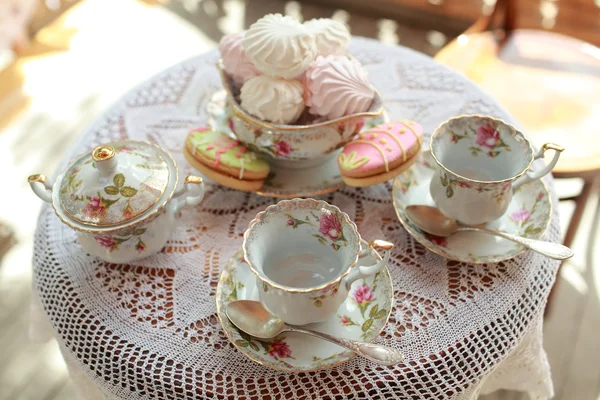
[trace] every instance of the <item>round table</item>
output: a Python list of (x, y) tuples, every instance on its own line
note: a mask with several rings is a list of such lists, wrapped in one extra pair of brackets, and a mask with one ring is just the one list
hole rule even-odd
[[(549, 398), (553, 391), (547, 359), (542, 347), (542, 314), (559, 263), (529, 251), (513, 260), (493, 264), (471, 265), (438, 257), (413, 240), (398, 222), (391, 201), (390, 182), (365, 189), (345, 188), (320, 197), (348, 213), (365, 239), (384, 238), (396, 243), (389, 269), (394, 282), (395, 306), (388, 324), (379, 339), (403, 350), (407, 362), (394, 367), (380, 367), (357, 357), (333, 369), (295, 375), (271, 370), (248, 360), (229, 343), (217, 320), (214, 297), (221, 268), (240, 247), (243, 233), (252, 217), (276, 200), (208, 184), (206, 197), (198, 208), (185, 208), (180, 224), (161, 253), (130, 265), (109, 264), (86, 254), (76, 240), (75, 233), (60, 222), (50, 207), (44, 205), (35, 237), (34, 271), (36, 294), (69, 363), (75, 381), (85, 392), (84, 398), (133, 399), (240, 399), (353, 398), (359, 394), (368, 398), (437, 399), (470, 399), (500, 388), (528, 391), (537, 398)], [(206, 120), (206, 106), (211, 95), (221, 87), (215, 65), (216, 51), (178, 64), (136, 88), (93, 123), (66, 159), (104, 142), (122, 137), (155, 141), (172, 153), (183, 174), (192, 172), (181, 154), (186, 133)], [(391, 119), (411, 119), (421, 123), (428, 137), (440, 122), (457, 114), (484, 113), (514, 122), (508, 114), (471, 82), (421, 54), (402, 47), (389, 47), (370, 39), (353, 38), (350, 51), (369, 71), (373, 83), (380, 91)], [(556, 207), (545, 240), (560, 242)]]

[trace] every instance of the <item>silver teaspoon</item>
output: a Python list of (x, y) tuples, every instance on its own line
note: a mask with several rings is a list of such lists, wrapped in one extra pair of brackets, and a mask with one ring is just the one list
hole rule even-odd
[(459, 225), (456, 220), (445, 216), (440, 210), (434, 207), (422, 205), (409, 205), (405, 210), (409, 219), (417, 225), (422, 230), (433, 235), (445, 237), (461, 231), (477, 231), (497, 236), (517, 243), (525, 247), (554, 259), (562, 260), (567, 259), (573, 256), (573, 251), (564, 245), (538, 240), (526, 238), (498, 231), (483, 228)]
[(226, 313), (231, 322), (238, 328), (248, 334), (260, 339), (268, 339), (273, 338), (283, 332), (295, 332), (309, 335), (329, 341), (354, 352), (359, 355), (371, 361), (381, 365), (389, 366), (401, 363), (404, 359), (403, 354), (399, 351), (385, 346), (339, 338), (323, 333), (285, 324), (282, 320), (273, 315), (267, 310), (263, 306), (260, 302), (248, 300), (237, 300), (227, 304)]

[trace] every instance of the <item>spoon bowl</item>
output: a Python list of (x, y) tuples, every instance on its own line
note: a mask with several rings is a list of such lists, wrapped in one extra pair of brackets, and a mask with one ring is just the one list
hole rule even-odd
[(411, 205), (406, 208), (407, 217), (411, 220), (422, 230), (433, 235), (444, 237), (449, 236), (458, 231), (459, 227), (456, 220), (443, 215), (439, 209), (430, 206), (416, 205)]
[(268, 312), (259, 301), (239, 300), (227, 303), (226, 312), (227, 316), (236, 327), (252, 336), (262, 339), (269, 339), (275, 337), (285, 330), (285, 324), (282, 320)]

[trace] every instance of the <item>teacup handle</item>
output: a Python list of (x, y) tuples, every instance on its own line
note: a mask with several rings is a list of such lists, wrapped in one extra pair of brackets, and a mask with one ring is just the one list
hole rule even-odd
[(565, 149), (561, 146), (556, 144), (550, 143), (545, 143), (538, 152), (534, 155), (534, 160), (537, 159), (542, 158), (547, 150), (554, 150), (555, 154), (553, 158), (549, 164), (544, 168), (539, 171), (529, 171), (525, 174), (513, 182), (512, 186), (513, 190), (524, 184), (540, 178), (552, 171), (552, 170), (558, 161), (560, 154)]
[(359, 253), (359, 257), (363, 257), (374, 251), (383, 250), (384, 254), (380, 261), (373, 265), (367, 266), (359, 266), (355, 268), (345, 277), (344, 282), (346, 289), (350, 291), (352, 283), (358, 279), (365, 278), (374, 274), (383, 269), (389, 261), (391, 250), (394, 246), (392, 243), (381, 240), (375, 240), (370, 242), (368, 248), (363, 250)]

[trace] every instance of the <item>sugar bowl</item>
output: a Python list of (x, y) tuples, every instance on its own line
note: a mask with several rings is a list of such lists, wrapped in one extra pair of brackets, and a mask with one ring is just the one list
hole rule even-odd
[(177, 191), (178, 173), (174, 160), (163, 148), (149, 142), (128, 140), (122, 140), (104, 144), (73, 159), (52, 185), (43, 174), (31, 175), (27, 180), (36, 195), (53, 206), (55, 212), (61, 221), (77, 231), (80, 243), (87, 252), (109, 262), (124, 263), (143, 258), (160, 251), (164, 246), (178, 219), (179, 212), (185, 205), (198, 205), (204, 196), (204, 187), (201, 178), (192, 175), (185, 177), (185, 186)]

